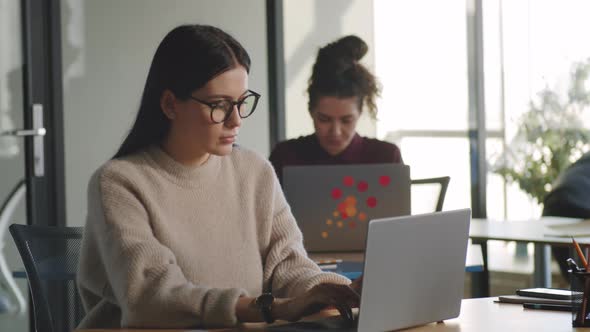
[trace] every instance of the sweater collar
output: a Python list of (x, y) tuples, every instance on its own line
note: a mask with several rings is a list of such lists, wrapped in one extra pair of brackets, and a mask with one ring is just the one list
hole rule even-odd
[(146, 152), (157, 165), (175, 182), (181, 184), (193, 184), (208, 179), (215, 179), (220, 167), (221, 157), (216, 155), (210, 154), (209, 158), (202, 165), (196, 166), (187, 166), (179, 163), (158, 146), (151, 146)]
[(334, 160), (339, 160), (347, 162), (353, 162), (358, 159), (363, 147), (363, 138), (356, 132), (354, 136), (349, 144), (343, 151), (338, 154), (333, 156), (323, 149), (320, 144), (316, 134), (313, 135), (313, 142), (316, 146), (317, 152), (323, 159)]

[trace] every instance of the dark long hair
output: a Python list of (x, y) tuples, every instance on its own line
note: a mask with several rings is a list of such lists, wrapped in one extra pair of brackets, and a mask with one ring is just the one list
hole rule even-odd
[(175, 28), (167, 34), (158, 47), (153, 58), (147, 78), (137, 116), (129, 133), (113, 158), (118, 158), (134, 153), (151, 145), (162, 142), (170, 130), (170, 122), (161, 110), (160, 101), (163, 92), (168, 89), (179, 99), (186, 100), (193, 91), (202, 87), (213, 78), (239, 64), (249, 72), (250, 64), (250, 58), (246, 51), (237, 40), (218, 28), (202, 25), (183, 25)]
[(308, 83), (308, 92), (309, 96), (308, 109), (311, 112), (316, 105), (320, 97), (327, 96), (332, 96), (340, 98), (357, 97), (359, 102), (359, 108), (362, 112), (362, 106), (366, 103), (369, 112), (372, 117), (375, 117), (377, 112), (376, 99), (380, 93), (379, 85), (375, 76), (358, 61), (368, 52), (368, 45), (360, 38), (353, 35), (349, 35), (344, 37), (321, 48), (318, 53), (313, 69), (312, 75)]

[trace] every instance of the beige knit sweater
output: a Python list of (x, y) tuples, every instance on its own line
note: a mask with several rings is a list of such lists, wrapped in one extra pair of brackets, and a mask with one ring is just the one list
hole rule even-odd
[(239, 296), (257, 296), (264, 290), (271, 290), (275, 296), (287, 297), (299, 294), (322, 282), (349, 284), (349, 279), (330, 273), (324, 273), (309, 259), (302, 245), (302, 237), (279, 185), (271, 165), (257, 154), (237, 146), (229, 156), (222, 157), (211, 155), (207, 162), (199, 167), (189, 168), (175, 161), (159, 148), (154, 147), (140, 153), (108, 162), (92, 176), (88, 190), (88, 212), (78, 276), (79, 289), (87, 315), (80, 326), (85, 328), (130, 327), (172, 328), (177, 327), (219, 327), (236, 325), (235, 305)]

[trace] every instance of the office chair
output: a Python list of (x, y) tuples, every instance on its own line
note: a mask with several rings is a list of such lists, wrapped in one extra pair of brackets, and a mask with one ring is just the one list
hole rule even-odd
[[(83, 231), (83, 227), (50, 227), (12, 224), (9, 229), (24, 264), (28, 279), (32, 298), (35, 326), (37, 332), (70, 332), (75, 328), (84, 316), (84, 312), (77, 289), (76, 280), (76, 275)], [(49, 306), (48, 299), (52, 299), (60, 305)]]
[(8, 195), (4, 202), (0, 206), (0, 273), (5, 281), (8, 288), (16, 300), (17, 304), (15, 308), (8, 298), (2, 299), (0, 294), (0, 313), (7, 312), (24, 315), (27, 309), (27, 301), (17, 285), (9, 268), (3, 250), (5, 246), (4, 237), (9, 224), (9, 222), (22, 199), (26, 191), (26, 184), (24, 179), (18, 182)]
[(417, 179), (411, 179), (411, 186), (422, 185), (427, 185), (438, 184), (440, 185), (440, 189), (435, 209), (436, 212), (442, 211), (443, 206), (446, 193), (450, 179), (450, 176), (431, 178)]

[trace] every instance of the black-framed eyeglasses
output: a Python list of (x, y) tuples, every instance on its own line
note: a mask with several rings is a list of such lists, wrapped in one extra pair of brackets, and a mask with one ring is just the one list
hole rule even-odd
[(223, 123), (230, 117), (234, 109), (234, 106), (237, 106), (239, 118), (246, 118), (252, 114), (256, 108), (259, 99), (261, 95), (251, 90), (247, 90), (248, 94), (239, 100), (235, 101), (224, 99), (213, 102), (204, 101), (194, 97), (191, 94), (190, 98), (209, 107), (211, 111), (210, 116), (213, 123)]

